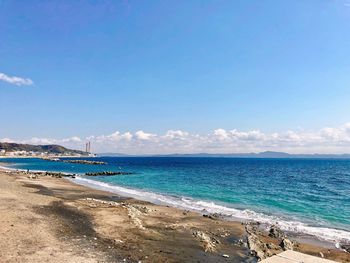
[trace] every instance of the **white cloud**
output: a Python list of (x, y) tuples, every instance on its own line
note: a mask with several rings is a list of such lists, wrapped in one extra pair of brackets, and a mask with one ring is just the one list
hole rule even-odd
[(242, 131), (235, 129), (229, 130), (221, 129), (217, 129), (208, 134), (195, 134), (180, 130), (169, 130), (163, 134), (158, 134), (150, 133), (140, 130), (134, 133), (116, 131), (107, 135), (94, 135), (83, 138), (75, 136), (61, 139), (45, 138), (33, 138), (26, 140), (16, 140), (9, 138), (0, 139), (1, 142), (6, 141), (37, 144), (59, 144), (68, 147), (78, 149), (84, 149), (84, 145), (86, 141), (91, 141), (92, 149), (95, 152), (116, 152), (134, 154), (152, 154), (175, 153), (196, 153), (200, 152), (215, 153), (259, 152), (268, 150), (273, 151), (283, 151), (293, 153), (350, 153), (350, 122), (338, 127), (328, 127), (317, 130), (309, 131), (301, 130), (295, 131), (291, 130), (277, 133), (264, 133), (258, 130)]
[(224, 140), (229, 138), (229, 135), (227, 131), (223, 129), (217, 129), (215, 130), (214, 131), (214, 135), (217, 136), (218, 139), (220, 140)]
[(48, 138), (42, 138), (34, 137), (29, 139), (19, 140), (15, 140), (10, 138), (6, 138), (0, 139), (0, 142), (5, 142), (20, 143), (27, 144), (42, 145), (55, 144), (73, 148), (78, 149), (83, 149), (83, 146), (84, 142), (81, 138), (77, 136), (72, 137), (60, 139)]
[(244, 132), (239, 131), (235, 129), (229, 132), (230, 137), (239, 140), (256, 141), (260, 140), (264, 140), (265, 136), (265, 135), (258, 130), (255, 130)]
[(137, 139), (144, 140), (150, 140), (151, 138), (156, 136), (155, 134), (147, 133), (141, 130), (140, 130), (136, 132), (135, 135)]
[(14, 143), (15, 141), (9, 138), (2, 138), (1, 140), (0, 138), (0, 142), (3, 143), (5, 142), (10, 143)]
[(24, 143), (35, 144), (56, 144), (56, 140), (54, 139), (44, 138), (40, 138), (34, 137), (29, 140), (25, 141), (23, 141)]
[(62, 138), (62, 142), (73, 142), (78, 143), (82, 142), (81, 138), (77, 137), (78, 136), (74, 136), (69, 138), (63, 139)]
[(34, 137), (28, 140), (24, 140), (20, 141), (20, 143), (37, 144), (43, 145), (46, 144), (65, 144), (67, 145), (78, 144), (82, 143), (82, 139), (76, 136), (74, 136), (72, 137), (60, 139), (46, 138), (40, 138)]
[(174, 139), (183, 139), (187, 137), (188, 135), (189, 137), (189, 133), (184, 131), (178, 130), (170, 130), (166, 132), (165, 137), (165, 138)]
[(0, 81), (2, 81), (15, 85), (19, 86), (26, 85), (33, 85), (34, 83), (31, 79), (27, 78), (25, 78), (14, 76), (9, 76), (5, 74), (0, 72)]
[(122, 133), (121, 137), (123, 140), (130, 141), (133, 137), (133, 135), (129, 132), (127, 132), (123, 134)]

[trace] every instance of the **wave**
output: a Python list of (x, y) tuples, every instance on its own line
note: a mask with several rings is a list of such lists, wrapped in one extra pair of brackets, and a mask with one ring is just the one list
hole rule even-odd
[(250, 210), (242, 210), (224, 206), (210, 202), (184, 197), (178, 197), (140, 190), (123, 187), (89, 179), (77, 176), (75, 179), (69, 178), (72, 182), (93, 188), (110, 192), (137, 199), (151, 202), (157, 204), (167, 205), (178, 208), (204, 213), (217, 213), (222, 215), (228, 219), (233, 219), (243, 221), (256, 221), (269, 226), (274, 225), (278, 225), (282, 230), (300, 234), (305, 234), (317, 237), (318, 239), (334, 243), (336, 246), (340, 243), (350, 243), (350, 232), (343, 230), (325, 227), (312, 226), (302, 222), (296, 221), (290, 221), (280, 217), (268, 215)]
[(18, 169), (10, 167), (4, 166), (0, 166), (0, 169), (3, 170), (12, 170), (10, 171), (21, 170), (19, 169)]

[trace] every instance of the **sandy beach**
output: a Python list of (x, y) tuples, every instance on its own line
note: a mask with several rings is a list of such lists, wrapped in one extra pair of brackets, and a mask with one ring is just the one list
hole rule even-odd
[(158, 205), (123, 197), (74, 184), (66, 179), (43, 176), (33, 179), (31, 175), (23, 172), (7, 171), (0, 171), (0, 207), (1, 211), (0, 224), (0, 254), (1, 262), (189, 262), (255, 262), (260, 258), (265, 258), (289, 248), (305, 253), (341, 262), (350, 262), (350, 253), (341, 250), (292, 241), (276, 229), (270, 233), (270, 236), (256, 225), (222, 220), (214, 215), (205, 217), (196, 213)]

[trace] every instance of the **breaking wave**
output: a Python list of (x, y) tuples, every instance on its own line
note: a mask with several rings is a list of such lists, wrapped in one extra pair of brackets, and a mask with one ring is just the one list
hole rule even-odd
[(349, 243), (350, 241), (350, 232), (344, 230), (317, 226), (312, 226), (306, 223), (295, 221), (290, 221), (277, 216), (268, 215), (250, 210), (243, 210), (232, 208), (206, 201), (198, 200), (186, 197), (179, 197), (140, 190), (123, 187), (93, 180), (78, 176), (74, 179), (68, 179), (76, 183), (93, 188), (110, 192), (137, 199), (151, 202), (157, 204), (167, 205), (178, 208), (204, 213), (217, 213), (228, 219), (234, 219), (242, 221), (258, 221), (263, 224), (270, 225), (278, 224), (278, 225), (282, 230), (296, 233), (312, 235), (319, 239), (337, 244), (342, 242)]

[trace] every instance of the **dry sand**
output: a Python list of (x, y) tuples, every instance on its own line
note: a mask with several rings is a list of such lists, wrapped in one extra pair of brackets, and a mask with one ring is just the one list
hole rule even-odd
[[(37, 179), (29, 179), (27, 174), (20, 172), (10, 172), (0, 171), (0, 262), (159, 262), (257, 262), (246, 244), (247, 234), (244, 225), (238, 222), (232, 222), (216, 219), (206, 218), (199, 214), (168, 207), (156, 205), (95, 190), (74, 184), (64, 179), (41, 176)], [(318, 256), (322, 255), (326, 258), (342, 262), (350, 262), (350, 254), (336, 249), (329, 249), (307, 244), (299, 244), (294, 248), (299, 251)], [(264, 233), (259, 232), (255, 234), (262, 243), (269, 244), (269, 253), (277, 253), (283, 251), (279, 245), (280, 241), (275, 238), (270, 238)]]

